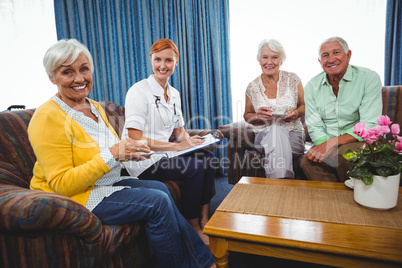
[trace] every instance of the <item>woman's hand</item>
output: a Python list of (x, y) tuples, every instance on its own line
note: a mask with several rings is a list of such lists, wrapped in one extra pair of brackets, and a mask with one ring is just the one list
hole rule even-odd
[(134, 140), (130, 138), (126, 138), (126, 139), (117, 144), (116, 144), (109, 148), (109, 149), (116, 160), (117, 161), (135, 160), (140, 161), (145, 159), (144, 157), (138, 154), (138, 152), (143, 152), (148, 153), (150, 152), (150, 148), (142, 143)]
[(178, 143), (177, 144), (176, 148), (178, 151), (187, 149), (192, 147), (197, 146), (205, 142), (206, 141), (199, 136), (199, 135), (196, 135), (189, 137), (185, 139)]
[(272, 117), (271, 108), (269, 107), (262, 107), (258, 109), (257, 113), (258, 119), (265, 121), (267, 121), (268, 119), (268, 121), (272, 119)]
[(296, 120), (299, 116), (299, 114), (297, 110), (288, 110), (286, 116), (285, 115), (285, 120), (286, 122), (290, 122)]

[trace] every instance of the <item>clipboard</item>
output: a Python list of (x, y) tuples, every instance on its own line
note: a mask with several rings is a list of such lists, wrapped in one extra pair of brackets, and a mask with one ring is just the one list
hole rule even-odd
[(197, 146), (192, 147), (184, 150), (178, 151), (171, 151), (157, 152), (157, 154), (160, 153), (164, 154), (168, 159), (174, 158), (191, 153), (196, 151), (210, 146), (214, 144), (217, 144), (223, 141), (222, 139), (214, 137), (212, 134), (208, 134), (204, 136), (201, 138), (205, 139), (205, 142)]

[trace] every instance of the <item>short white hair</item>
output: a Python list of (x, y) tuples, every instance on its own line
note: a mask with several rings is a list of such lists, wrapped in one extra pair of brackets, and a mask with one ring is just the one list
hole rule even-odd
[(323, 41), (319, 47), (319, 57), (321, 60), (321, 49), (324, 44), (331, 42), (337, 41), (341, 46), (345, 52), (346, 53), (350, 52), (349, 51), (349, 48), (347, 43), (343, 38), (335, 36), (336, 37), (331, 37)]
[(261, 41), (258, 47), (257, 58), (258, 61), (260, 61), (262, 48), (265, 46), (266, 46), (274, 52), (279, 53), (281, 58), (281, 60), (282, 62), (286, 60), (286, 54), (284, 49), (280, 42), (279, 42), (276, 40), (272, 39), (268, 40), (269, 39), (265, 39)]
[(93, 73), (94, 69), (93, 60), (91, 55), (87, 47), (75, 39), (62, 39), (50, 47), (45, 54), (43, 60), (43, 64), (47, 73), (49, 77), (54, 77), (55, 70), (68, 60), (70, 61), (66, 64), (72, 64), (78, 57), (82, 52), (88, 60), (90, 69)]

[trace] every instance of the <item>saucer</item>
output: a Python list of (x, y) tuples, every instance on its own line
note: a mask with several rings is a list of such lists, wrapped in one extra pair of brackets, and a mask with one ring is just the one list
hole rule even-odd
[(285, 118), (286, 114), (280, 114), (272, 113), (272, 116), (283, 118)]
[(344, 184), (348, 187), (352, 189), (354, 189), (354, 184), (353, 180), (349, 179), (345, 181)]

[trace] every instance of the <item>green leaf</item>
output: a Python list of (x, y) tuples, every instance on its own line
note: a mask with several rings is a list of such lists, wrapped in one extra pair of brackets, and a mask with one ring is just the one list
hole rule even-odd
[(359, 179), (360, 179), (366, 184), (364, 185), (369, 185), (373, 183), (373, 175), (368, 169), (360, 167), (355, 167), (348, 171), (347, 175), (354, 178)]
[(373, 181), (373, 175), (367, 168), (355, 166), (346, 174), (351, 177), (358, 178), (362, 179), (365, 184), (368, 185), (372, 183)]
[(397, 174), (398, 174), (402, 172), (402, 164), (400, 161), (399, 164), (398, 164), (394, 166), (393, 165), (393, 169), (396, 175)]
[(372, 162), (375, 166), (376, 165), (375, 160), (373, 156), (374, 155), (368, 154), (362, 155), (361, 156), (358, 162), (360, 166), (367, 164), (372, 164)]
[(356, 162), (358, 159), (358, 153), (355, 152), (350, 149), (348, 149), (343, 155), (343, 157), (347, 160), (351, 162)]
[(371, 164), (375, 167), (392, 167), (397, 162), (395, 158), (389, 155), (386, 154), (376, 160), (371, 160), (370, 163)]
[(378, 144), (375, 149), (374, 152), (377, 153), (383, 152), (389, 150), (389, 146), (386, 146), (389, 144)]
[(375, 169), (378, 175), (385, 177), (387, 177), (394, 174), (393, 173), (393, 172), (391, 168), (387, 167), (380, 167)]
[(365, 177), (362, 179), (366, 186), (367, 185), (371, 185), (372, 184), (374, 180), (373, 181), (374, 176), (373, 175), (370, 177)]
[(362, 151), (363, 154), (370, 154), (371, 152), (370, 146), (366, 146)]

